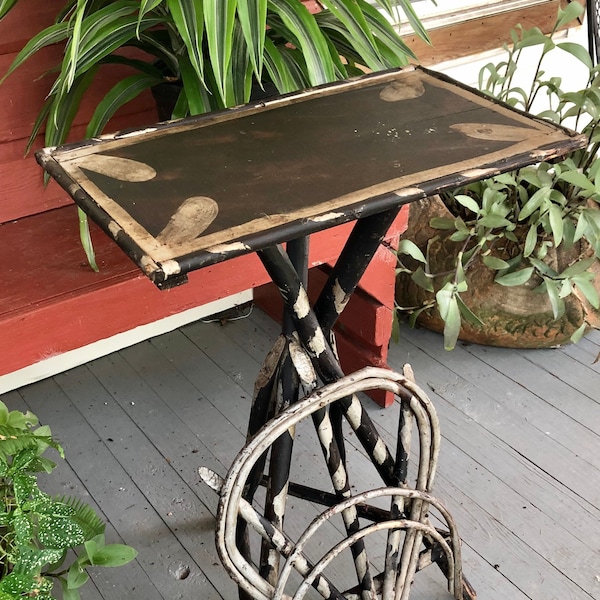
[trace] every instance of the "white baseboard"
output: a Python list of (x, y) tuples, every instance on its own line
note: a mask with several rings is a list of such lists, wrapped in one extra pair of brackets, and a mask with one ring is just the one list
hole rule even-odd
[(253, 292), (251, 289), (165, 318), (90, 344), (46, 359), (13, 372), (0, 376), (0, 394), (13, 390), (42, 379), (49, 377), (156, 336), (173, 330), (187, 324), (253, 300)]

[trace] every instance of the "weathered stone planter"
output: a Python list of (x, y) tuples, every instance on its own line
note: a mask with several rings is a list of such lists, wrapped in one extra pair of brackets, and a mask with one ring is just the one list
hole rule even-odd
[[(459, 339), (465, 341), (486, 345), (520, 348), (534, 348), (553, 347), (569, 343), (572, 335), (584, 322), (591, 327), (600, 327), (600, 312), (592, 307), (581, 294), (572, 294), (565, 299), (566, 309), (563, 317), (555, 321), (548, 295), (534, 291), (540, 281), (530, 281), (522, 286), (504, 287), (494, 282), (495, 272), (488, 268), (479, 261), (475, 261), (466, 272), (468, 291), (461, 294), (462, 301), (484, 322), (482, 327), (463, 322)], [(461, 244), (448, 240), (443, 231), (433, 229), (428, 225), (431, 218), (437, 216), (451, 216), (444, 204), (438, 197), (411, 204), (407, 231), (402, 237), (413, 240), (425, 253), (428, 241), (440, 236), (429, 245), (429, 257), (432, 272), (445, 272), (453, 269), (453, 262)], [(396, 296), (398, 305), (404, 307), (422, 306), (435, 297), (414, 283), (407, 275), (401, 274), (397, 279)], [(582, 245), (568, 252), (558, 251), (549, 256), (547, 261), (559, 272), (567, 266), (579, 255), (593, 254), (590, 248)], [(445, 325), (436, 308), (421, 312), (417, 320), (419, 325), (441, 333)], [(593, 269), (595, 273), (595, 287), (600, 293), (600, 261), (596, 261)]]

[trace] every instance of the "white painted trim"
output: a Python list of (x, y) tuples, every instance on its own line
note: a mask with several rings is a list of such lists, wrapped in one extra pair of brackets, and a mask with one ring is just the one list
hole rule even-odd
[(252, 301), (254, 292), (250, 289), (220, 300), (215, 301), (176, 314), (93, 343), (46, 359), (13, 372), (0, 376), (0, 394), (13, 390), (42, 379), (49, 377), (156, 336), (171, 331), (189, 323), (205, 318), (238, 305)]
[[(451, 26), (463, 22), (522, 9), (545, 3), (549, 0), (436, 0), (436, 5), (432, 1), (423, 0), (413, 4), (414, 9), (426, 30), (430, 31), (437, 28)], [(395, 23), (402, 35), (408, 35), (413, 30), (400, 10), (400, 23)]]

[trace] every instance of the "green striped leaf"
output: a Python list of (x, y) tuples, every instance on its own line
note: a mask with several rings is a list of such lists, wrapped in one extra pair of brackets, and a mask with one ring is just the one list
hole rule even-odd
[(69, 27), (68, 23), (60, 23), (48, 27), (33, 37), (16, 56), (6, 73), (0, 80), (0, 84), (17, 68), (42, 48), (52, 44), (63, 42), (68, 37)]
[(128, 77), (120, 81), (105, 95), (97, 106), (86, 130), (86, 137), (93, 137), (100, 134), (110, 119), (120, 107), (134, 99), (142, 92), (162, 82), (162, 78), (143, 73), (139, 73)]
[(430, 39), (417, 14), (414, 9), (410, 0), (400, 0), (401, 7), (407, 18), (409, 23), (415, 32), (421, 39), (430, 44), (431, 44)]
[(197, 73), (190, 61), (187, 57), (180, 57), (180, 67), (184, 93), (187, 100), (187, 109), (191, 115), (206, 113), (211, 110), (210, 101), (206, 88), (199, 78)]
[(87, 215), (78, 207), (80, 241), (89, 264), (93, 271), (99, 272), (95, 257), (95, 253), (91, 237)]
[[(138, 23), (142, 23), (141, 22), (144, 16), (150, 12), (163, 3), (163, 0), (140, 0), (140, 5), (138, 17)], [(139, 38), (139, 27), (137, 33)]]
[(323, 0), (324, 5), (343, 25), (347, 33), (349, 42), (357, 49), (365, 63), (372, 70), (380, 70), (385, 67), (374, 38), (364, 14), (359, 5), (355, 0)]
[[(140, 45), (145, 51), (154, 56), (164, 65), (170, 75), (177, 78), (179, 74), (179, 63), (180, 57), (175, 52), (169, 39), (164, 37), (164, 31), (148, 30), (139, 35)], [(131, 45), (137, 45), (134, 41)]]
[(17, 2), (19, 0), (0, 0), (0, 19), (2, 19), (12, 8)]
[(71, 72), (77, 77), (96, 65), (105, 57), (115, 50), (125, 45), (136, 38), (136, 30), (150, 28), (163, 22), (163, 18), (147, 18), (139, 25), (137, 16), (134, 14), (137, 3), (123, 0), (96, 12), (87, 17), (82, 24), (82, 31), (78, 47), (74, 48), (72, 39), (68, 42), (60, 74), (51, 90), (51, 94), (58, 93), (59, 98), (65, 94), (72, 84), (70, 77)]
[(229, 73), (227, 80), (226, 96), (227, 106), (233, 106), (242, 104), (249, 101), (252, 89), (253, 81), (261, 82), (262, 78), (253, 77), (254, 72), (254, 66), (249, 56), (247, 43), (242, 28), (241, 23), (237, 21), (234, 28), (231, 58), (230, 62)]
[(411, 49), (407, 46), (394, 28), (373, 6), (362, 0), (360, 0), (365, 16), (374, 35), (377, 40), (381, 45), (380, 52), (386, 59), (387, 67), (402, 66), (408, 64), (408, 58), (415, 59), (417, 58)]
[(80, 105), (83, 95), (91, 83), (97, 71), (97, 66), (89, 70), (82, 76), (77, 78), (69, 90), (65, 93), (61, 95), (55, 94), (48, 99), (50, 100), (45, 137), (45, 142), (47, 146), (56, 146), (61, 144), (66, 140), (67, 136)]
[(229, 0), (225, 2), (221, 0), (204, 0), (204, 20), (210, 61), (218, 92), (224, 104), (227, 105), (226, 96), (227, 79), (232, 51), (232, 42), (237, 4), (237, 0)]
[(71, 32), (70, 41), (68, 46), (68, 50), (65, 57), (68, 62), (68, 68), (65, 80), (67, 87), (71, 86), (74, 80), (77, 62), (77, 55), (81, 43), (82, 25), (85, 14), (85, 9), (87, 4), (87, 0), (77, 0), (77, 5), (73, 20), (73, 27)]
[(182, 39), (187, 51), (190, 60), (200, 80), (204, 81), (204, 58), (202, 52), (204, 29), (203, 3), (195, 2), (192, 0), (167, 0), (167, 4), (177, 30)]
[(237, 11), (239, 19), (256, 79), (260, 82), (262, 73), (266, 30), (267, 0), (238, 0), (238, 4)]
[(314, 18), (298, 0), (268, 0), (268, 7), (281, 18), (282, 22), (292, 33), (297, 42), (297, 47), (302, 53), (307, 69), (310, 85), (314, 86), (335, 80), (335, 65), (329, 53), (329, 47), (322, 32), (318, 27)]
[[(103, 59), (114, 51), (128, 44), (131, 40), (135, 38), (138, 25), (136, 15), (128, 15), (117, 20), (105, 26), (98, 31), (98, 36), (95, 40), (86, 40), (86, 42), (81, 48), (76, 70), (76, 75), (78, 76), (84, 73), (89, 69), (100, 63)], [(139, 27), (143, 28), (149, 28), (162, 23), (162, 19), (156, 18), (146, 18)]]
[(301, 70), (298, 69), (295, 61), (289, 59), (289, 52), (284, 48), (278, 48), (269, 37), (265, 39), (265, 49), (264, 64), (268, 74), (276, 87), (280, 93), (288, 93), (302, 88), (307, 80), (304, 76)]
[[(80, 80), (85, 73), (91, 70), (95, 70), (103, 58), (119, 47), (125, 44), (135, 32), (136, 22), (136, 17), (132, 15), (120, 19), (113, 24), (114, 29), (110, 27), (100, 31), (96, 44), (92, 44), (88, 38), (84, 46), (84, 35), (82, 34), (82, 43), (72, 65), (69, 61), (69, 45), (58, 77), (54, 83), (49, 94), (53, 99), (48, 121), (47, 133), (46, 137), (48, 142), (48, 130), (64, 130), (65, 134), (56, 136), (50, 135), (58, 140), (63, 141), (75, 115), (69, 118), (67, 125), (59, 120), (59, 112), (70, 112), (74, 99), (81, 95), (77, 93), (70, 95), (76, 81)], [(74, 67), (75, 78), (71, 83), (70, 79), (71, 67)], [(59, 108), (64, 103), (66, 108)]]
[(375, 0), (375, 3), (381, 7), (382, 9), (386, 11), (388, 15), (392, 16), (392, 15), (394, 11), (394, 6), (390, 0)]

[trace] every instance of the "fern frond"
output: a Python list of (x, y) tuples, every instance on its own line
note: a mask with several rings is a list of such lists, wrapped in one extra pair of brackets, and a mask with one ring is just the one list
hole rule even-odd
[(92, 507), (77, 498), (71, 497), (56, 497), (55, 501), (63, 503), (71, 508), (74, 512), (69, 518), (77, 523), (81, 528), (87, 541), (92, 538), (103, 533), (105, 529), (105, 524)]

